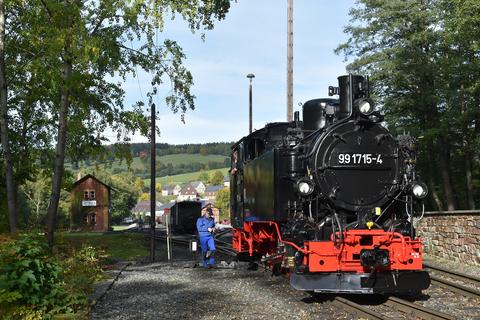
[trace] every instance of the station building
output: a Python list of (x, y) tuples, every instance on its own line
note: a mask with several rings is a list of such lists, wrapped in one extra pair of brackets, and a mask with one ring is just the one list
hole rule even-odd
[(98, 231), (103, 232), (109, 230), (109, 222), (111, 214), (111, 192), (112, 188), (92, 175), (88, 174), (78, 180), (72, 185), (70, 190), (72, 202), (70, 211), (71, 227), (74, 231), (76, 229)]

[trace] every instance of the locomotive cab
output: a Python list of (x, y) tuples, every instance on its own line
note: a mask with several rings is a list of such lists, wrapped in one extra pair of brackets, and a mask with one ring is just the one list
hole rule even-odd
[(422, 270), (422, 241), (416, 237), (413, 222), (416, 208), (422, 208), (421, 202), (428, 191), (416, 173), (415, 139), (406, 135), (395, 138), (382, 124), (383, 119), (369, 96), (368, 78), (349, 74), (338, 78), (338, 87), (329, 87), (329, 95), (339, 97), (310, 100), (303, 105), (303, 122), (297, 112), (293, 122), (272, 123), (242, 139), (232, 147), (231, 192), (231, 213), (234, 230), (233, 247), (243, 259), (259, 261), (271, 267), (274, 272), (290, 273), (291, 286), (299, 290), (323, 292), (372, 293), (408, 293), (426, 289), (430, 283), (429, 275)]

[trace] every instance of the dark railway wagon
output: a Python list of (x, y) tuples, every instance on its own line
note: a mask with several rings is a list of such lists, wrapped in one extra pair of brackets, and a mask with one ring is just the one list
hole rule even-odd
[(195, 201), (184, 201), (180, 202), (176, 202), (174, 206), (171, 207), (170, 211), (171, 219), (170, 221), (173, 233), (177, 233), (196, 234), (196, 223), (197, 219), (201, 216), (201, 211), (202, 207), (201, 202)]

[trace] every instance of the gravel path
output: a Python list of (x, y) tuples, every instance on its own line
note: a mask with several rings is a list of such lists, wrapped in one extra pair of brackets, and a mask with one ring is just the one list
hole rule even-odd
[(307, 295), (289, 288), (288, 282), (279, 277), (271, 277), (260, 270), (256, 271), (249, 271), (245, 268), (233, 269), (219, 269), (211, 270), (200, 268), (185, 268), (186, 263), (157, 263), (153, 264), (129, 266), (120, 276), (118, 280), (107, 294), (97, 305), (92, 313), (92, 319), (353, 319), (350, 315), (326, 303), (316, 303)]

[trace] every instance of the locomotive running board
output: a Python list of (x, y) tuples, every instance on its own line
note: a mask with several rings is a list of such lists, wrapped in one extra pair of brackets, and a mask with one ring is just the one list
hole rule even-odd
[(291, 286), (297, 290), (330, 293), (346, 293), (379, 294), (407, 293), (420, 291), (428, 288), (430, 284), (430, 278), (427, 272), (423, 271), (404, 271), (400, 272), (377, 273), (374, 277), (369, 274), (347, 273), (305, 273), (301, 274), (295, 273), (291, 274), (290, 281)]

